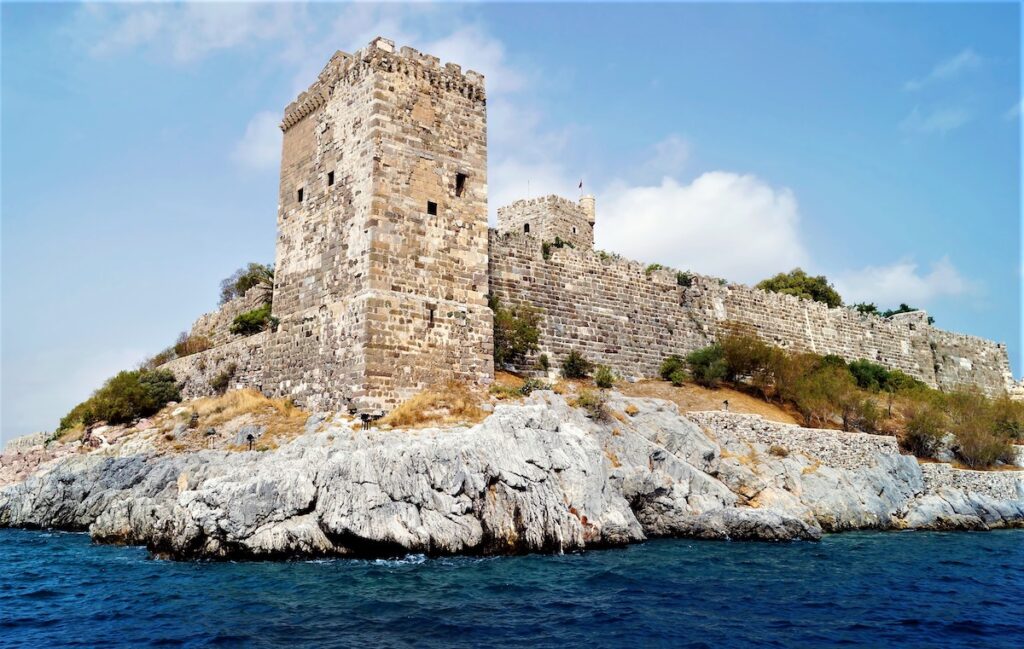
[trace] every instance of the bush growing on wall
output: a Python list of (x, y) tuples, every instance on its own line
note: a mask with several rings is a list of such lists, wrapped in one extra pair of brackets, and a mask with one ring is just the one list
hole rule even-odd
[(61, 420), (59, 430), (66, 430), (79, 424), (90, 425), (99, 421), (105, 421), (111, 424), (122, 424), (153, 414), (170, 401), (180, 400), (181, 394), (175, 377), (169, 370), (132, 370), (121, 372), (110, 379), (89, 398), (75, 407)]
[(207, 337), (199, 335), (190, 335), (186, 332), (182, 332), (179, 336), (173, 348), (176, 356), (180, 358), (205, 351), (209, 349), (213, 346), (211, 342)]
[(237, 365), (234, 363), (229, 363), (216, 375), (210, 379), (210, 387), (218, 394), (222, 394), (226, 392), (237, 370)]
[(236, 316), (228, 330), (233, 334), (246, 335), (253, 335), (277, 324), (277, 319), (271, 315), (271, 304), (267, 303), (259, 307)]
[(561, 366), (562, 376), (567, 379), (583, 379), (588, 377), (593, 368), (592, 363), (585, 358), (581, 353), (576, 350), (571, 350), (563, 361)]
[(249, 263), (247, 267), (238, 269), (230, 276), (221, 281), (221, 292), (220, 303), (223, 304), (235, 298), (243, 296), (249, 289), (255, 286), (262, 286), (266, 288), (265, 301), (270, 302), (272, 298), (274, 278), (274, 266), (255, 263)]
[[(519, 366), (524, 365), (528, 356), (537, 350), (540, 336), (540, 311), (530, 306), (504, 307), (495, 296), (488, 300), (493, 313), (494, 347), (494, 359), (496, 367), (500, 368), (510, 365)], [(544, 356), (545, 361), (540, 361), (543, 367), (547, 357)]]
[(797, 268), (787, 273), (780, 273), (771, 278), (762, 281), (755, 286), (758, 288), (767, 291), (793, 295), (800, 298), (821, 302), (831, 307), (838, 307), (844, 305), (841, 297), (825, 276), (811, 276), (801, 269)]

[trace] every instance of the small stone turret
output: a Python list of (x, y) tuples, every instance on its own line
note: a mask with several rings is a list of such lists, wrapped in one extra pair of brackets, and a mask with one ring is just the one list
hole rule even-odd
[(557, 195), (549, 195), (541, 198), (516, 201), (510, 205), (498, 209), (498, 231), (503, 232), (517, 232), (531, 235), (545, 242), (553, 242), (559, 239), (570, 244), (576, 249), (593, 249), (593, 238), (595, 199), (591, 196), (582, 197), (578, 204)]

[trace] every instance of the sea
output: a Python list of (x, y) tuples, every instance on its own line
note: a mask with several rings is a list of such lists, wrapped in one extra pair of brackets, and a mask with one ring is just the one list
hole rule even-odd
[(902, 532), (829, 534), (819, 542), (766, 543), (683, 540), (658, 540), (623, 548), (558, 555), (434, 558), (415, 555), (391, 560), (340, 559), (284, 562), (177, 562), (150, 558), (144, 548), (96, 545), (84, 534), (0, 529), (0, 647), (631, 647), (1024, 647), (1024, 530), (965, 533)]

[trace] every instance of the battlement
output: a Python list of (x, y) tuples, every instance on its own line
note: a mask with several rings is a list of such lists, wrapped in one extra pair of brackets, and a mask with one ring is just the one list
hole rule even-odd
[(404, 46), (396, 53), (394, 41), (377, 36), (369, 45), (352, 54), (337, 51), (323, 69), (315, 82), (285, 109), (280, 128), (285, 131), (327, 102), (339, 84), (353, 84), (367, 75), (376, 72), (400, 74), (448, 91), (455, 91), (475, 102), (485, 103), (484, 75), (472, 70), (463, 72), (460, 65), (450, 62), (442, 64), (438, 57), (422, 53), (412, 47)]

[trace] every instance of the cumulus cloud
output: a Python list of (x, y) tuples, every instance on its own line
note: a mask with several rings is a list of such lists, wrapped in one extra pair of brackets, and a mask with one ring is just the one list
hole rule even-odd
[(789, 189), (772, 186), (755, 176), (721, 171), (703, 173), (689, 184), (682, 184), (668, 176), (655, 186), (614, 186), (601, 193), (598, 208), (597, 245), (639, 260), (657, 262), (750, 283), (780, 271), (809, 264), (809, 256), (799, 233), (800, 216), (797, 201)]
[(244, 134), (236, 144), (231, 154), (231, 158), (237, 163), (245, 167), (256, 169), (271, 169), (276, 167), (280, 158), (282, 134), (279, 127), (279, 115), (273, 112), (265, 111), (257, 114), (251, 118), (246, 127)]
[(983, 58), (970, 48), (966, 48), (952, 57), (943, 60), (937, 63), (928, 74), (923, 77), (907, 81), (904, 85), (904, 89), (911, 92), (919, 90), (936, 82), (954, 78), (962, 74), (979, 68), (983, 62)]
[(967, 110), (960, 108), (940, 108), (927, 111), (922, 111), (916, 106), (899, 125), (905, 131), (926, 134), (936, 133), (944, 134), (961, 127), (971, 120), (971, 115)]
[(965, 278), (946, 256), (931, 264), (927, 272), (922, 271), (913, 259), (904, 259), (885, 266), (869, 266), (859, 270), (846, 272), (836, 278), (836, 286), (847, 302), (873, 302), (880, 305), (889, 306), (906, 303), (918, 306), (926, 306), (937, 298), (963, 296), (976, 291), (976, 286)]

